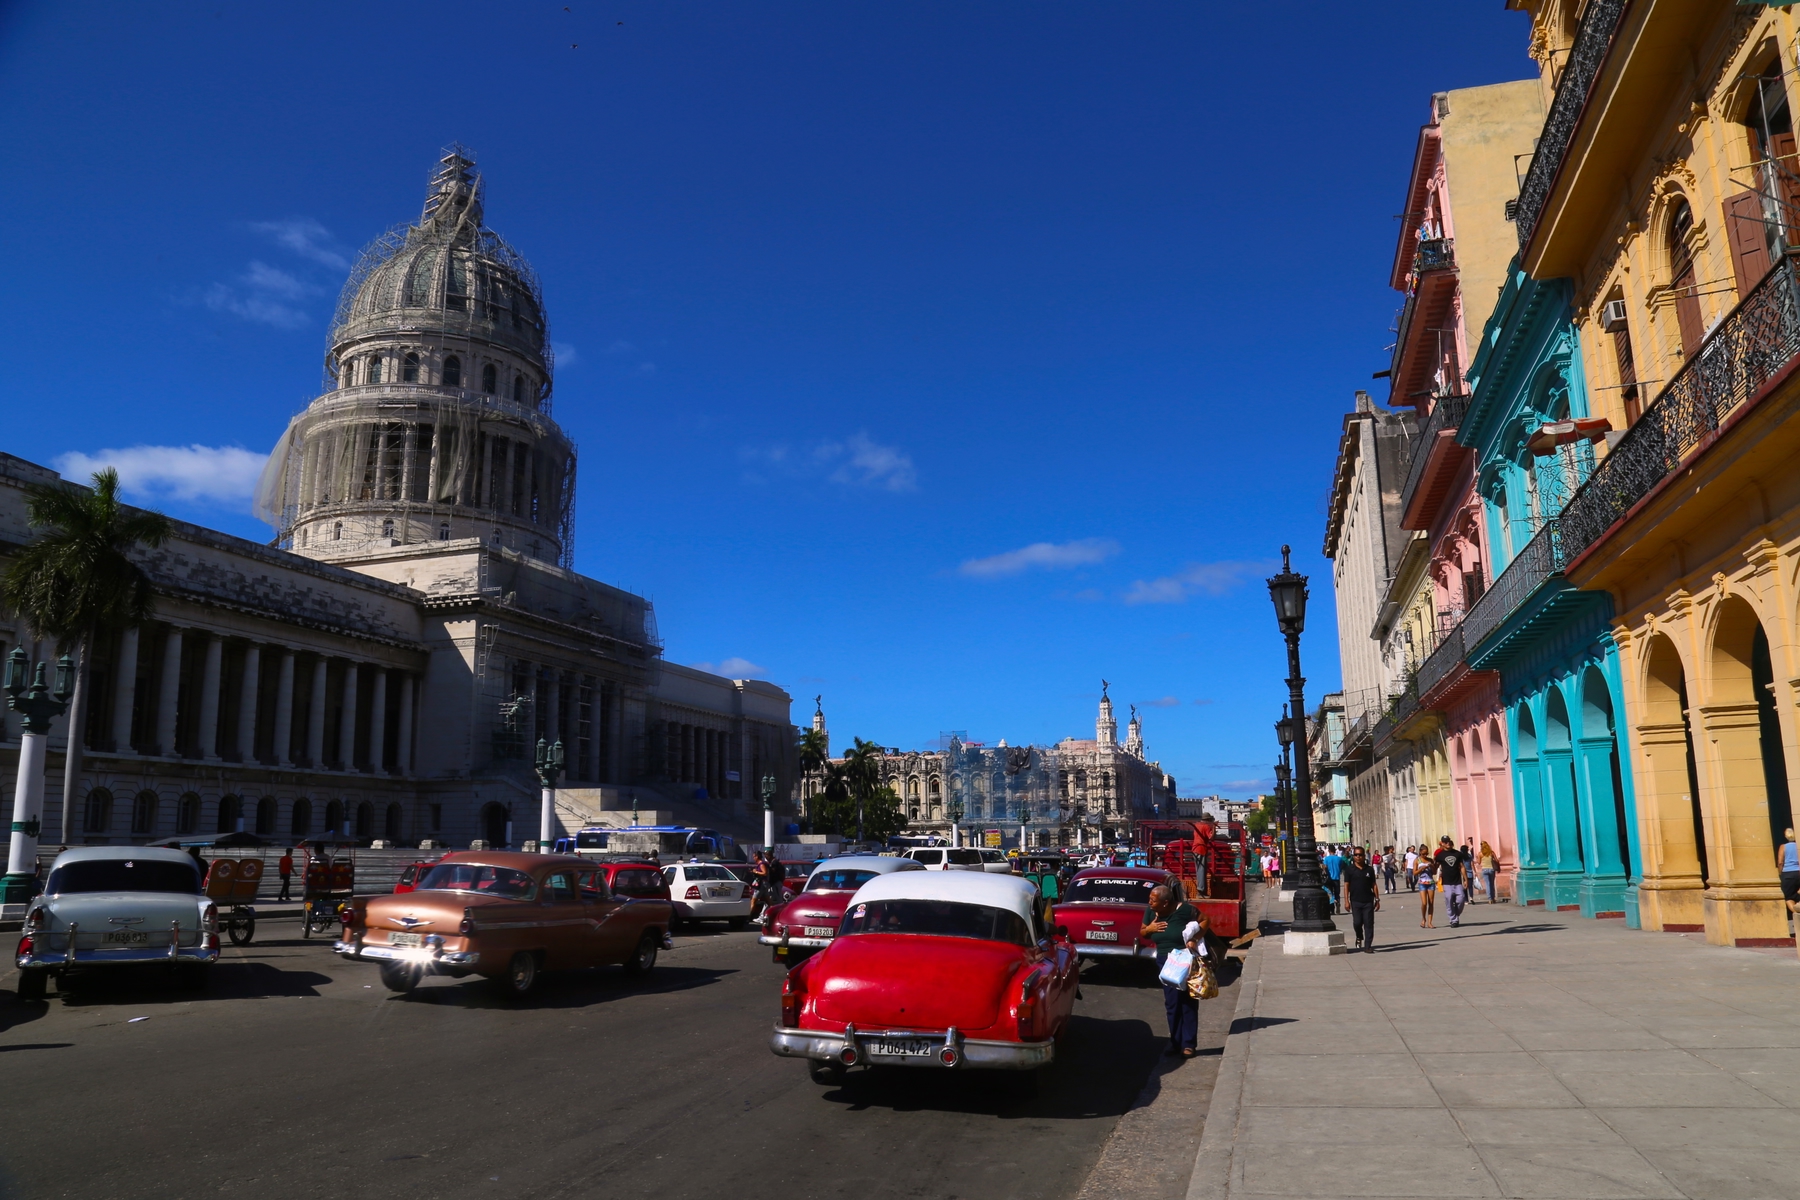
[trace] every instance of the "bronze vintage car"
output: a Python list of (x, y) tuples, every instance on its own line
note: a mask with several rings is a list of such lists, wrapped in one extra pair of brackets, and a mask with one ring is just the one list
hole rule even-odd
[(668, 948), (672, 909), (668, 901), (615, 894), (608, 886), (603, 867), (575, 856), (492, 852), (465, 852), (446, 855), (422, 875), (414, 892), (359, 898), (345, 909), (343, 935), (334, 948), (343, 958), (378, 962), (382, 984), (397, 992), (411, 991), (427, 973), (461, 977), (475, 974), (496, 980), (508, 995), (522, 996), (531, 990), (542, 971), (622, 964), (630, 975), (650, 972), (661, 949)]

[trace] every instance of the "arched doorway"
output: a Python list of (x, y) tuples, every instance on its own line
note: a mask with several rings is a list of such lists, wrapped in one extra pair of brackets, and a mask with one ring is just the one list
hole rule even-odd
[(217, 833), (227, 833), (237, 831), (242, 813), (241, 798), (234, 794), (228, 794), (220, 798), (217, 816)]
[(496, 802), (490, 802), (481, 809), (481, 825), (484, 840), (490, 848), (504, 847), (508, 841), (507, 835), (508, 813), (504, 806)]
[(1580, 727), (1577, 734), (1576, 765), (1583, 834), (1585, 876), (1581, 903), (1584, 916), (1625, 916), (1626, 886), (1635, 869), (1631, 844), (1631, 826), (1620, 763), (1612, 697), (1607, 681), (1598, 666), (1590, 665), (1580, 674)]
[(1701, 893), (1710, 877), (1708, 842), (1695, 760), (1686, 670), (1674, 641), (1664, 634), (1651, 636), (1644, 652), (1642, 699), (1633, 733), (1641, 767), (1639, 793), (1646, 812), (1656, 817), (1648, 825), (1655, 842), (1644, 847), (1639, 895), (1640, 913), (1644, 928), (1678, 932), (1700, 932), (1705, 928)]
[(348, 831), (345, 824), (345, 809), (342, 801), (334, 799), (328, 802), (326, 807), (325, 830), (326, 834), (342, 838), (347, 835)]
[(384, 825), (384, 837), (391, 842), (399, 842), (403, 835), (403, 813), (402, 806), (398, 803), (390, 803), (386, 810)]
[(1550, 862), (1545, 903), (1558, 910), (1578, 911), (1580, 907), (1580, 885), (1588, 855), (1582, 835), (1579, 797), (1575, 768), (1572, 724), (1561, 688), (1553, 683), (1545, 692), (1543, 739), (1539, 750)]

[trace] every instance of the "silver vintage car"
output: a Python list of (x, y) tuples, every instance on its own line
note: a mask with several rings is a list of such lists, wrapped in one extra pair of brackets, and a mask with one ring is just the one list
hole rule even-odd
[(183, 984), (204, 988), (210, 967), (219, 957), (218, 913), (214, 901), (202, 894), (202, 878), (194, 858), (178, 850), (135, 846), (77, 848), (63, 852), (53, 861), (44, 892), (29, 905), (16, 954), (19, 998), (29, 1000), (42, 999), (50, 978), (72, 971), (113, 970), (127, 967), (162, 966), (173, 970)]

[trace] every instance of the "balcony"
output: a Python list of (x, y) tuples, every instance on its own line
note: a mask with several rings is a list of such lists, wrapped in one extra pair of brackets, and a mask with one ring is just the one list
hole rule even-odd
[(1431, 527), (1448, 492), (1452, 480), (1471, 454), (1470, 449), (1457, 443), (1455, 436), (1471, 400), (1468, 394), (1438, 397), (1415, 445), (1408, 477), (1402, 493), (1401, 527), (1410, 530), (1425, 530)]
[(1454, 238), (1422, 239), (1418, 244), (1414, 262), (1414, 273), (1420, 275), (1430, 272), (1455, 269)]
[(1396, 337), (1390, 364), (1391, 404), (1417, 406), (1433, 393), (1431, 374), (1436, 368), (1437, 331), (1448, 324), (1458, 284), (1453, 238), (1420, 240), (1417, 246), (1408, 294), (1397, 324)]
[(1640, 503), (1712, 445), (1724, 423), (1754, 400), (1800, 356), (1800, 279), (1793, 254), (1784, 258), (1724, 319), (1573, 496), (1561, 515), (1560, 552), (1571, 562), (1609, 536)]
[(1465, 656), (1465, 639), (1463, 626), (1458, 624), (1439, 640), (1438, 645), (1420, 666), (1417, 677), (1417, 687), (1420, 697), (1428, 696), (1463, 663)]
[(1594, 82), (1604, 64), (1629, 0), (1589, 0), (1539, 139), (1518, 198), (1516, 208), (1516, 231), (1522, 255), (1529, 247), (1583, 115)]

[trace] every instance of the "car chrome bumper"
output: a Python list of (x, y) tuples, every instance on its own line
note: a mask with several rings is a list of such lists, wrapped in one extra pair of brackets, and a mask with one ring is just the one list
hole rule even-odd
[(1140, 946), (1131, 947), (1118, 945), (1083, 943), (1074, 944), (1078, 957), (1131, 958), (1154, 960), (1156, 952), (1154, 947)]
[(421, 965), (430, 968), (445, 967), (459, 969), (474, 968), (481, 958), (477, 951), (444, 951), (429, 947), (402, 947), (341, 941), (333, 944), (333, 949), (342, 957), (359, 961), (396, 962)]
[(18, 956), (14, 964), (20, 969), (41, 969), (64, 970), (74, 968), (104, 967), (164, 963), (189, 964), (210, 964), (218, 960), (221, 951), (216, 947), (196, 946), (176, 947), (173, 954), (168, 946), (159, 947), (152, 946), (111, 949), (78, 949), (73, 952), (58, 950)]
[(810, 948), (823, 948), (829, 946), (834, 939), (830, 938), (783, 936), (781, 937), (766, 934), (759, 936), (758, 941), (762, 945), (778, 947), (784, 946)]
[[(859, 1031), (852, 1027), (841, 1033), (774, 1027), (769, 1047), (775, 1055), (825, 1061), (837, 1060), (848, 1044), (856, 1047), (856, 1065), (886, 1065), (946, 1069), (981, 1069), (1030, 1070), (1050, 1064), (1054, 1058), (1054, 1042), (1014, 1042), (963, 1038), (953, 1030)], [(888, 1056), (872, 1052), (872, 1042), (888, 1037), (926, 1038), (954, 1046), (958, 1052), (955, 1064), (945, 1064), (939, 1056)]]

